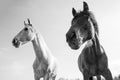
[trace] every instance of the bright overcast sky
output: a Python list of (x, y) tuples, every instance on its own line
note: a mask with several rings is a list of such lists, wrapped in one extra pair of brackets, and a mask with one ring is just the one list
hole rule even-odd
[[(70, 49), (66, 42), (65, 35), (68, 30), (70, 27), (72, 16), (72, 7), (76, 7), (74, 8), (78, 10), (82, 9), (82, 5), (83, 0), (0, 0), (0, 37), (0, 68), (0, 76), (1, 80), (34, 80), (33, 73), (32, 65), (35, 58), (35, 56), (33, 48), (31, 43), (26, 44), (17, 49), (13, 47), (11, 42), (14, 36), (24, 27), (23, 23), (26, 18), (30, 18), (31, 22), (36, 29), (42, 34), (46, 43), (52, 52), (52, 54), (58, 59), (60, 66), (59, 64), (59, 69), (58, 78), (60, 77), (64, 77), (69, 79), (72, 78), (82, 78), (82, 75), (78, 68), (77, 61), (79, 54), (79, 50), (75, 51)], [(100, 41), (103, 46), (104, 47), (109, 60), (109, 66), (111, 70), (111, 71), (114, 76), (120, 74), (120, 35), (119, 37), (120, 31), (120, 0), (86, 0), (88, 3), (90, 9), (94, 14), (99, 25), (100, 33)]]

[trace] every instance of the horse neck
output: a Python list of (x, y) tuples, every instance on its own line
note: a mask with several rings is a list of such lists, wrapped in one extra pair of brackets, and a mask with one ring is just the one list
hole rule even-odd
[(93, 45), (90, 47), (94, 52), (95, 55), (97, 56), (101, 55), (101, 46), (99, 41), (98, 36), (96, 33), (94, 37), (92, 40)]
[(40, 59), (47, 58), (47, 51), (49, 51), (41, 35), (39, 33), (39, 36), (36, 32), (36, 35), (34, 39), (33, 38), (32, 42), (36, 56), (37, 57), (40, 62), (42, 60)]
[[(99, 40), (97, 34), (95, 34), (94, 38), (91, 39), (87, 41), (81, 46), (80, 51), (82, 52), (83, 51), (88, 52), (84, 55), (90, 55), (92, 56), (93, 55), (97, 57), (97, 56), (101, 55), (102, 50), (101, 52), (101, 46), (99, 42)], [(90, 54), (88, 54), (88, 53), (89, 53)]]
[(99, 38), (96, 32), (94, 39), (95, 37), (95, 41), (96, 45), (95, 43), (96, 48), (100, 53), (101, 51), (101, 46), (99, 40)]

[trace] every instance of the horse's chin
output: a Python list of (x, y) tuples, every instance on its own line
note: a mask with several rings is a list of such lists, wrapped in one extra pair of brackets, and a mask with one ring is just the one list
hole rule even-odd
[(74, 47), (70, 47), (72, 48), (70, 49), (77, 50), (81, 47), (75, 46)]
[(18, 46), (15, 46), (15, 48), (19, 48), (20, 45), (16, 45)]
[(76, 50), (78, 50), (79, 49), (81, 45), (79, 44), (80, 45), (76, 44), (72, 44), (68, 43), (71, 49)]

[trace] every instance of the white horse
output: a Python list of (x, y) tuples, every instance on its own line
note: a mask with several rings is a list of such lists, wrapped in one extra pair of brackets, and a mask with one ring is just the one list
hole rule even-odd
[(26, 24), (24, 20), (24, 26), (25, 26), (14, 38), (12, 42), (15, 47), (18, 48), (19, 46), (24, 44), (28, 42), (32, 42), (34, 49), (36, 57), (36, 58), (33, 64), (34, 76), (35, 80), (40, 80), (38, 79), (43, 78), (45, 80), (55, 80), (57, 73), (57, 67), (58, 69), (57, 63), (57, 59), (52, 55), (45, 42), (43, 39), (43, 37), (39, 34), (38, 34), (30, 22), (29, 18), (28, 20), (28, 24), (27, 22)]

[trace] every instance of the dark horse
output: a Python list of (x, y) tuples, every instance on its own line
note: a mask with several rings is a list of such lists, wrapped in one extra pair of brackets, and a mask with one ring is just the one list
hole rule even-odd
[(67, 33), (66, 36), (66, 40), (71, 48), (74, 50), (76, 50), (80, 48), (81, 50), (80, 55), (78, 59), (78, 65), (80, 70), (83, 74), (83, 76), (84, 80), (93, 80), (93, 76), (96, 76), (97, 78), (97, 80), (101, 80), (101, 77), (99, 76), (103, 76), (106, 80), (113, 80), (112, 75), (108, 67), (108, 60), (105, 52), (99, 41), (99, 31), (97, 23), (94, 16), (92, 12), (90, 11), (89, 10), (88, 4), (85, 2), (83, 2), (83, 11), (77, 12), (76, 11), (73, 7), (72, 11), (73, 17), (71, 24), (71, 27)]

